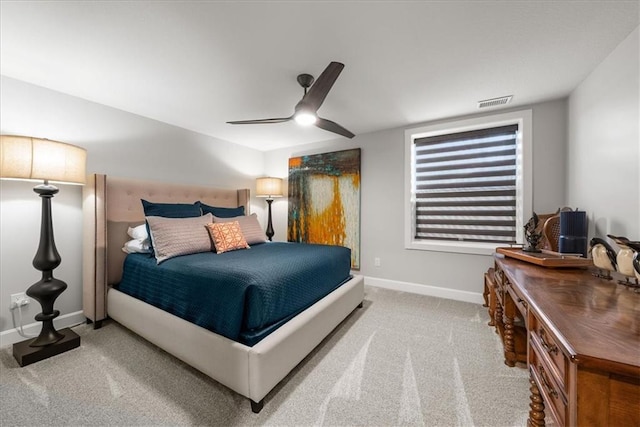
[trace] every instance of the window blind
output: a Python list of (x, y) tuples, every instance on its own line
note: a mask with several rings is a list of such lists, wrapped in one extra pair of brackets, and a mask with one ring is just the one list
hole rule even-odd
[(518, 125), (504, 126), (415, 139), (414, 189), (415, 195), (415, 238), (420, 239), (502, 243), (515, 243), (516, 237), (516, 149)]

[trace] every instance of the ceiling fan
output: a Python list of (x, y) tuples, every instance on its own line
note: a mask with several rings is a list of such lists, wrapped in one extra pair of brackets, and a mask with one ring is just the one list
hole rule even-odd
[(308, 74), (301, 74), (297, 76), (297, 81), (304, 89), (304, 96), (295, 106), (293, 115), (289, 117), (250, 120), (232, 121), (226, 122), (230, 124), (268, 124), (281, 123), (293, 120), (303, 125), (314, 125), (319, 128), (350, 138), (354, 138), (354, 134), (340, 125), (330, 120), (319, 117), (317, 112), (345, 65), (338, 62), (331, 62), (314, 83), (314, 77)]

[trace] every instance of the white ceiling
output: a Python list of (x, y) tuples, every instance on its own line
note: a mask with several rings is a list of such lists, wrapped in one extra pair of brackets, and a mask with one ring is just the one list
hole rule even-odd
[(320, 116), (333, 120), (357, 134), (476, 112), (478, 100), (513, 94), (512, 107), (567, 96), (615, 47), (639, 25), (639, 1), (394, 1), (214, 1), (69, 1), (23, 2), (2, 1), (0, 8), (0, 71), (3, 75), (257, 149), (265, 150), (337, 138), (334, 134), (315, 128), (302, 128), (296, 123), (232, 126), (225, 121), (289, 116), (303, 93), (295, 77), (306, 72), (317, 77), (332, 60), (343, 62), (346, 66), (319, 111)]

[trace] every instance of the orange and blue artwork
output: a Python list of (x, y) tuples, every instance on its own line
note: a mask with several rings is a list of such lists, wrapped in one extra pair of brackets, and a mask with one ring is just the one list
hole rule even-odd
[(334, 152), (289, 158), (288, 197), (288, 241), (293, 242), (314, 243), (343, 246), (351, 249), (351, 269), (359, 269), (360, 263), (360, 148)]

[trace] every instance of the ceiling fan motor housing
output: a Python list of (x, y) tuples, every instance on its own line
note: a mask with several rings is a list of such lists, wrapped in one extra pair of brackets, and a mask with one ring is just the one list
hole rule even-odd
[(300, 85), (306, 90), (308, 88), (312, 85), (314, 81), (314, 77), (312, 75), (308, 74), (301, 74), (297, 76), (297, 80)]

